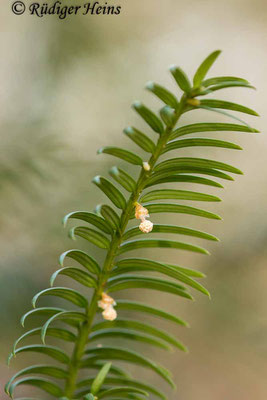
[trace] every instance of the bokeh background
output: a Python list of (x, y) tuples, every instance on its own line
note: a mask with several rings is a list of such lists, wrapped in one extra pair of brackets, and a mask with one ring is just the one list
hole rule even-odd
[[(191, 75), (205, 56), (219, 47), (223, 52), (210, 75), (239, 75), (253, 83), (259, 90), (227, 89), (214, 95), (250, 106), (262, 114), (260, 119), (247, 117), (246, 120), (262, 131), (261, 135), (231, 134), (218, 134), (221, 139), (230, 139), (243, 147), (245, 151), (203, 150), (201, 155), (232, 163), (243, 170), (246, 175), (237, 177), (235, 183), (225, 183), (225, 190), (209, 190), (223, 198), (223, 203), (206, 205), (207, 209), (217, 211), (223, 218), (222, 222), (175, 216), (177, 222), (206, 230), (220, 237), (221, 243), (206, 243), (212, 255), (208, 257), (172, 251), (158, 253), (157, 260), (169, 259), (184, 266), (195, 267), (207, 274), (205, 285), (212, 293), (212, 301), (196, 293), (196, 303), (184, 302), (169, 296), (156, 296), (152, 293), (130, 292), (133, 298), (147, 298), (149, 302), (174, 312), (190, 323), (191, 329), (166, 326), (189, 346), (190, 354), (168, 354), (141, 347), (144, 353), (157, 359), (173, 370), (178, 388), (177, 392), (169, 392), (169, 399), (198, 400), (265, 400), (267, 396), (267, 319), (266, 314), (267, 268), (267, 203), (267, 139), (264, 133), (267, 121), (266, 106), (267, 82), (266, 78), (267, 4), (265, 0), (189, 0), (185, 2), (180, 0), (119, 0), (123, 10), (120, 16), (71, 17), (62, 21), (55, 16), (39, 18), (25, 15), (19, 17), (11, 14), (9, 0), (0, 6), (1, 76), (0, 116), (1, 132), (0, 161), (0, 247), (1, 251), (0, 290), (1, 317), (0, 322), (0, 370), (1, 398), (7, 398), (3, 392), (3, 385), (13, 372), (26, 364), (27, 357), (19, 356), (7, 369), (6, 358), (13, 342), (22, 332), (19, 322), (20, 316), (31, 308), (30, 300), (37, 291), (47, 287), (50, 274), (56, 269), (59, 254), (68, 248), (85, 245), (81, 240), (73, 246), (61, 224), (61, 218), (68, 212), (75, 210), (91, 210), (104, 199), (90, 182), (96, 173), (104, 174), (117, 161), (111, 157), (96, 156), (97, 149), (103, 145), (121, 144), (137, 150), (121, 132), (127, 124), (143, 125), (129, 108), (133, 100), (140, 99), (153, 106), (160, 104), (142, 89), (147, 80), (154, 80), (176, 91), (167, 67), (173, 63), (180, 65)], [(226, 120), (222, 117), (196, 111), (183, 118), (183, 122)], [(166, 387), (147, 371), (145, 377)], [(200, 154), (194, 150), (187, 150), (186, 155)], [(171, 221), (172, 216), (158, 217), (162, 220)], [(19, 390), (29, 396), (29, 390)], [(136, 169), (128, 170), (135, 175)], [(73, 4), (83, 3), (73, 0)]]

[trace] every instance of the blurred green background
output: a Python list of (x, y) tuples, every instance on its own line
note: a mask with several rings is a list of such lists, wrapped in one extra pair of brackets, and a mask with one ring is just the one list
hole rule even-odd
[[(62, 21), (53, 16), (40, 18), (24, 15), (19, 17), (11, 13), (9, 1), (1, 5), (1, 85), (0, 108), (1, 112), (0, 183), (0, 237), (1, 259), (0, 285), (1, 307), (0, 370), (1, 398), (5, 398), (2, 388), (9, 376), (21, 366), (26, 365), (27, 357), (20, 355), (8, 370), (5, 361), (14, 339), (23, 332), (19, 322), (20, 315), (31, 308), (30, 300), (37, 291), (47, 287), (50, 274), (56, 269), (59, 254), (69, 248), (86, 245), (79, 242), (73, 245), (60, 223), (64, 214), (74, 210), (90, 210), (105, 198), (89, 183), (96, 173), (104, 174), (117, 161), (110, 157), (96, 156), (97, 149), (103, 145), (120, 144), (137, 151), (121, 131), (128, 124), (141, 124), (130, 108), (132, 101), (138, 98), (159, 108), (159, 103), (142, 90), (146, 81), (154, 80), (175, 90), (167, 69), (172, 62), (181, 66), (191, 75), (204, 57), (217, 48), (224, 50), (212, 71), (212, 75), (235, 75), (244, 77), (258, 88), (257, 92), (240, 89), (228, 89), (213, 96), (243, 103), (261, 113), (261, 119), (245, 118), (264, 133), (266, 121), (266, 79), (267, 3), (263, 0), (189, 0), (185, 2), (178, 0), (121, 0), (122, 12), (120, 16), (71, 17)], [(267, 323), (266, 310), (267, 270), (266, 266), (267, 216), (267, 140), (265, 135), (221, 134), (220, 138), (236, 142), (244, 148), (243, 152), (224, 150), (203, 150), (201, 155), (232, 163), (243, 170), (246, 175), (237, 177), (235, 183), (225, 183), (226, 190), (209, 190), (223, 199), (223, 203), (207, 205), (207, 209), (217, 211), (223, 218), (223, 222), (176, 216), (176, 222), (208, 231), (220, 237), (221, 243), (205, 244), (212, 254), (208, 257), (177, 252), (159, 252), (155, 259), (162, 260), (166, 258), (181, 265), (198, 268), (207, 274), (205, 285), (212, 293), (212, 301), (196, 294), (196, 303), (179, 301), (170, 296), (153, 296), (152, 292), (131, 292), (131, 296), (146, 299), (151, 303), (175, 312), (190, 323), (191, 329), (167, 327), (188, 345), (191, 353), (153, 354), (155, 358), (173, 370), (178, 388), (177, 393), (169, 393), (169, 399), (198, 400), (265, 400), (267, 396)], [(183, 118), (182, 123), (198, 121), (225, 121), (224, 117), (196, 112)], [(198, 150), (186, 150), (187, 155), (199, 155)], [(156, 380), (152, 374), (142, 372), (146, 379)], [(152, 356), (152, 350), (144, 348), (145, 353)], [(170, 221), (174, 217), (159, 217)], [(74, 5), (83, 1), (73, 0)]]

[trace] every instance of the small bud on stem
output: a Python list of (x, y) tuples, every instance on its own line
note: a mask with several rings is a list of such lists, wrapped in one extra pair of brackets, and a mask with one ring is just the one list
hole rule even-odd
[(151, 168), (148, 162), (143, 162), (143, 167), (145, 171), (150, 171)]
[(187, 99), (187, 102), (188, 104), (196, 107), (200, 105), (200, 103), (201, 105), (200, 100), (193, 98), (191, 99)]

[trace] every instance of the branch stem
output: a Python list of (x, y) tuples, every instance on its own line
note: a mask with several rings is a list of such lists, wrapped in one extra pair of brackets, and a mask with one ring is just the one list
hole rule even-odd
[(71, 400), (76, 389), (77, 380), (80, 367), (80, 363), (84, 354), (86, 345), (87, 344), (93, 321), (97, 312), (98, 306), (97, 302), (101, 297), (102, 293), (109, 278), (110, 273), (114, 267), (114, 263), (118, 249), (121, 244), (123, 235), (126, 229), (136, 202), (137, 202), (143, 189), (145, 188), (147, 181), (152, 173), (155, 165), (170, 137), (176, 124), (183, 112), (186, 104), (186, 97), (182, 95), (182, 97), (173, 122), (171, 126), (167, 127), (164, 132), (159, 138), (154, 152), (151, 156), (148, 162), (150, 166), (150, 171), (145, 171), (142, 167), (136, 186), (135, 190), (128, 199), (126, 206), (121, 215), (120, 222), (120, 226), (113, 236), (111, 242), (110, 246), (105, 259), (101, 275), (99, 276), (98, 287), (94, 292), (89, 306), (86, 311), (87, 319), (79, 328), (77, 339), (69, 365), (68, 376), (65, 387), (64, 395)]

